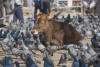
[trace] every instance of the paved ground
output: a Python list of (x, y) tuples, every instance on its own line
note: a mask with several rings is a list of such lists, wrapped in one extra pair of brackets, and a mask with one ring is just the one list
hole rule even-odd
[[(59, 61), (60, 57), (62, 53), (67, 52), (63, 50), (62, 50), (60, 51), (55, 52), (53, 56), (51, 57), (54, 62), (55, 67), (59, 67), (61, 66), (57, 66), (57, 64)], [(38, 51), (36, 51), (34, 52), (40, 56), (35, 56), (36, 59), (42, 63), (37, 65), (39, 65), (39, 67), (43, 67), (43, 59), (42, 54)], [(26, 67), (25, 64), (26, 63), (22, 60), (21, 59), (20, 57), (16, 58), (16, 56), (12, 55), (11, 55), (13, 59), (13, 63), (14, 62), (17, 60), (18, 60), (21, 66), (22, 67)], [(3, 52), (1, 45), (0, 48), (0, 60), (2, 60), (5, 55), (4, 50)], [(67, 67), (71, 67), (72, 61), (67, 61), (66, 65), (67, 63)], [(0, 65), (0, 67), (1, 67), (1, 66)]]
[[(65, 52), (66, 51), (60, 50), (62, 51), (57, 51), (56, 54), (55, 52), (53, 57), (52, 55), (52, 59), (54, 62), (55, 67), (59, 67), (61, 66), (57, 66), (57, 64), (59, 61), (61, 54)], [(21, 58), (20, 57), (16, 58), (16, 56), (12, 55), (11, 55), (13, 59), (13, 63), (14, 62), (17, 60), (19, 60), (19, 64), (20, 62), (21, 67), (26, 67), (25, 64), (25, 62), (21, 60)], [(42, 64), (38, 64), (39, 67), (43, 67), (43, 60), (41, 59), (43, 59), (42, 55), (39, 51), (35, 51), (39, 56), (36, 57), (37, 60), (42, 62), (40, 63)], [(2, 60), (3, 59), (5, 55), (4, 50), (3, 52), (1, 46), (0, 48), (0, 60)], [(71, 67), (72, 61), (67, 61), (66, 65), (67, 63), (67, 67)], [(1, 65), (0, 67), (2, 67)]]
[[(54, 60), (55, 67), (59, 67), (61, 66), (57, 66), (57, 64), (59, 61), (61, 54), (65, 52), (66, 51), (57, 51), (56, 54), (55, 52), (53, 57), (52, 55), (52, 60)], [(16, 56), (12, 55), (11, 55), (13, 59), (13, 63), (14, 62), (17, 60), (19, 60), (19, 62), (21, 66), (22, 67), (26, 67), (25, 64), (26, 63), (22, 60), (21, 59), (20, 57), (16, 58)], [(43, 60), (41, 59), (43, 59), (42, 55), (39, 51), (35, 51), (39, 56), (36, 57), (37, 60), (42, 62), (40, 63), (42, 64), (39, 64), (38, 63), (39, 67), (43, 67)], [(4, 59), (5, 54), (1, 47), (0, 48), (0, 61), (2, 61), (3, 57)], [(66, 63), (68, 66), (69, 67), (71, 67), (71, 61), (70, 61)], [(1, 66), (0, 65), (0, 67), (1, 67)]]

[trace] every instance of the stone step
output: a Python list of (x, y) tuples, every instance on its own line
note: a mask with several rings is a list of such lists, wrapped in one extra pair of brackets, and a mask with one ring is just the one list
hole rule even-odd
[(3, 51), (0, 47), (0, 52), (4, 52)]
[(26, 67), (26, 65), (24, 64), (20, 64), (21, 67)]
[(1, 53), (0, 51), (0, 55), (5, 54), (3, 51)]

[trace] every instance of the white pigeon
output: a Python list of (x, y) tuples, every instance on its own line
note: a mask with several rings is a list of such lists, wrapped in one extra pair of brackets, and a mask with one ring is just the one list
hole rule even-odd
[(96, 3), (94, 0), (90, 5), (89, 7), (91, 8), (95, 7)]
[(96, 56), (96, 53), (90, 45), (88, 45), (88, 51), (91, 56)]
[(86, 7), (90, 6), (89, 5), (86, 1), (83, 1), (83, 5)]
[(43, 50), (44, 51), (45, 50), (45, 46), (43, 44), (39, 44), (38, 47), (39, 50)]

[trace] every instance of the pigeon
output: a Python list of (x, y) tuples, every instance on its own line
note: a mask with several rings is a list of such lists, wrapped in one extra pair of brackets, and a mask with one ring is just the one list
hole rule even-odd
[(92, 57), (96, 57), (97, 54), (96, 53), (90, 45), (88, 45), (88, 47), (87, 51)]
[(13, 62), (11, 57), (9, 56), (5, 56), (3, 60), (3, 67), (13, 67)]
[(87, 63), (85, 63), (81, 58), (79, 61), (79, 67), (89, 67)]
[(100, 67), (100, 60), (95, 60), (97, 61), (93, 62), (93, 67)]
[(25, 60), (26, 64), (26, 67), (38, 67), (38, 65), (36, 63), (29, 54), (28, 54), (26, 58), (26, 62)]
[(43, 58), (44, 63), (44, 67), (54, 67), (54, 63), (53, 62), (48, 54), (45, 54), (45, 56)]
[(98, 36), (95, 34), (94, 35), (91, 40), (92, 46), (95, 48), (99, 48), (96, 37)]
[(41, 43), (39, 32), (36, 30), (35, 29), (34, 36), (34, 40), (37, 42), (35, 44), (38, 49), (38, 50), (42, 51), (42, 52), (46, 50), (45, 46)]
[(0, 28), (5, 27), (7, 25), (1, 24), (0, 23)]
[(79, 67), (79, 62), (80, 62), (78, 57), (74, 57), (73, 60), (72, 67)]
[(66, 63), (67, 61), (67, 57), (66, 53), (63, 53), (61, 56), (58, 64), (62, 67), (67, 67)]
[(15, 65), (16, 67), (20, 67), (20, 65), (18, 61), (15, 61)]

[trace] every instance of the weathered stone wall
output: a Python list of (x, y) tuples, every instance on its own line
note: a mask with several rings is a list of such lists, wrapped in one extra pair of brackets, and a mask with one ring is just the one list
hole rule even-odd
[(4, 1), (0, 0), (0, 19), (3, 15), (2, 10), (2, 5), (3, 7), (2, 2)]
[(96, 9), (96, 13), (99, 17), (100, 19), (100, 0), (97, 0)]

